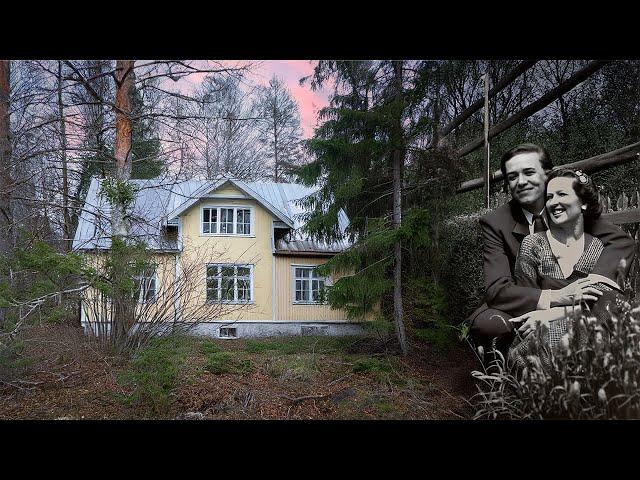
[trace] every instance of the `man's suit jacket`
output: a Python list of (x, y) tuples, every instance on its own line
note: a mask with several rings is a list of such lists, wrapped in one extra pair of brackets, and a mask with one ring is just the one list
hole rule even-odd
[[(535, 310), (542, 290), (516, 285), (513, 277), (516, 258), (523, 238), (529, 234), (529, 225), (520, 206), (514, 199), (484, 216), (480, 220), (484, 244), (483, 248), (484, 270), (485, 303), (470, 316), (471, 321), (481, 312), (491, 308), (516, 316)], [(624, 231), (601, 218), (585, 224), (585, 230), (602, 241), (604, 249), (592, 273), (601, 274), (615, 281), (620, 260), (625, 258), (629, 267), (633, 255), (634, 245), (633, 241)]]

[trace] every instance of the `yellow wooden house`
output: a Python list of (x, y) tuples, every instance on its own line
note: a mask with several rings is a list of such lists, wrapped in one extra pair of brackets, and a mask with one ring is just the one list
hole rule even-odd
[[(130, 230), (132, 237), (144, 240), (153, 257), (153, 267), (139, 279), (138, 300), (145, 313), (174, 322), (192, 322), (194, 333), (229, 338), (281, 335), (327, 334), (332, 335), (361, 333), (363, 319), (348, 319), (344, 311), (332, 308), (322, 300), (322, 289), (329, 288), (336, 279), (320, 277), (315, 268), (348, 246), (345, 242), (329, 244), (311, 240), (301, 232), (303, 208), (299, 202), (314, 190), (297, 184), (262, 182), (248, 182), (229, 177), (220, 177), (214, 180), (169, 182), (160, 179), (135, 180), (137, 194), (130, 216)], [(110, 247), (109, 206), (99, 194), (100, 180), (93, 177), (73, 243), (74, 249), (98, 259)], [(99, 309), (89, 307), (96, 301), (95, 292), (87, 292), (81, 310), (81, 321), (85, 327), (101, 323)], [(340, 211), (340, 228), (344, 230), (348, 224), (347, 215)]]

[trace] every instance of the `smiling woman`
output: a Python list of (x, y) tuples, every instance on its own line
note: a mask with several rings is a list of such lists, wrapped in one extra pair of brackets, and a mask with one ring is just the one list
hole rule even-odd
[[(597, 189), (591, 180), (582, 172), (561, 168), (550, 173), (546, 188), (546, 211), (549, 222), (549, 230), (524, 237), (516, 262), (515, 275), (517, 285), (539, 288), (543, 290), (560, 290), (573, 299), (577, 308), (601, 308), (605, 302), (614, 298), (618, 285), (610, 279), (591, 275), (603, 250), (603, 244), (601, 240), (585, 232), (585, 222), (597, 219), (601, 212)], [(543, 325), (543, 342), (554, 349), (569, 329), (564, 307), (539, 310), (510, 320), (515, 323), (524, 322), (516, 331), (521, 335), (515, 340), (509, 353), (511, 361), (525, 367), (527, 355), (531, 354), (535, 341), (532, 334), (537, 321)], [(538, 352), (544, 365), (550, 361), (545, 352)]]

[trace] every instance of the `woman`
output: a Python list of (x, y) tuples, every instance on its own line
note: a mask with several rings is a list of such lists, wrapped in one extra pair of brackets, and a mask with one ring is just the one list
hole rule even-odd
[[(590, 178), (581, 171), (562, 168), (549, 173), (546, 189), (546, 216), (549, 230), (524, 237), (516, 262), (515, 275), (517, 284), (543, 289), (561, 289), (571, 284), (575, 286), (577, 311), (584, 307), (593, 308), (595, 303), (601, 303), (611, 298), (621, 288), (608, 278), (591, 273), (603, 249), (602, 242), (584, 231), (585, 220), (597, 218), (602, 213), (597, 190)], [(542, 341), (552, 349), (558, 345), (562, 336), (568, 332), (567, 313), (573, 309), (557, 307), (546, 310), (540, 310), (511, 319), (513, 323), (526, 322), (516, 330), (518, 334), (509, 351), (509, 360), (523, 368), (526, 357), (534, 351), (535, 335), (531, 335), (538, 320), (542, 325)], [(538, 353), (544, 366), (549, 366), (550, 359), (544, 350)]]

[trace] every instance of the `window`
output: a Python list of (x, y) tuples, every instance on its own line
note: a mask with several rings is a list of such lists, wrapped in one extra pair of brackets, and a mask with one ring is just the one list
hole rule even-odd
[(155, 265), (145, 270), (141, 275), (134, 277), (135, 285), (134, 299), (135, 297), (139, 303), (144, 303), (156, 301), (157, 287), (157, 275)]
[(252, 281), (253, 265), (245, 265), (211, 264), (207, 266), (206, 297), (207, 301), (220, 302), (246, 303), (252, 301)]
[(233, 215), (234, 209), (228, 208), (221, 208), (220, 210), (221, 214), (220, 219), (220, 233), (226, 233), (230, 234), (234, 233), (233, 230)]
[(294, 303), (320, 303), (323, 301), (322, 297), (325, 287), (326, 279), (317, 275), (316, 267), (294, 267), (294, 280), (295, 290)]
[(202, 210), (202, 234), (245, 235), (252, 235), (252, 226), (251, 209), (238, 207), (204, 207)]
[(237, 338), (237, 328), (233, 327), (220, 327), (219, 332), (219, 337), (222, 338)]
[(237, 209), (237, 217), (236, 230), (237, 234), (250, 234), (250, 225), (251, 223), (250, 218), (251, 214), (249, 209)]
[(217, 233), (217, 214), (218, 208), (203, 208), (203, 218), (202, 229), (203, 233)]

